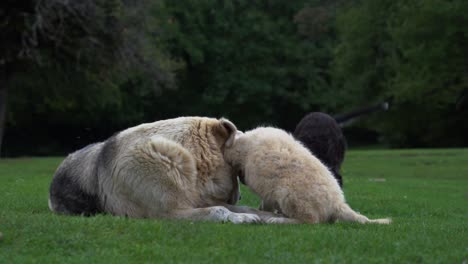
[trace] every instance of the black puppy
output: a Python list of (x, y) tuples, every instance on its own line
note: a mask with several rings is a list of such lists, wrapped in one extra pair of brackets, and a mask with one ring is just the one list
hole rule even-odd
[(319, 112), (313, 112), (306, 115), (298, 124), (293, 134), (295, 138), (302, 142), (309, 150), (329, 168), (341, 187), (343, 186), (343, 181), (340, 172), (341, 166), (343, 162), (347, 145), (346, 140), (342, 132), (340, 125), (343, 126), (353, 122), (358, 117), (380, 110), (388, 110), (388, 103), (384, 102), (372, 106), (359, 109), (346, 114), (344, 114), (333, 117), (325, 113)]

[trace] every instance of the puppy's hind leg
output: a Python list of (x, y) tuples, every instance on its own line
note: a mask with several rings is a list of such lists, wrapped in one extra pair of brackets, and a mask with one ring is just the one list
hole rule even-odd
[(263, 222), (269, 224), (298, 224), (302, 223), (301, 221), (283, 216), (283, 215), (272, 212), (259, 210), (257, 209), (246, 206), (225, 205), (225, 207), (229, 209), (230, 211), (238, 213), (244, 213), (258, 215), (262, 221)]
[(277, 203), (273, 203), (269, 201), (263, 200), (262, 201), (259, 207), (259, 210), (271, 212), (276, 213), (281, 213), (278, 209), (279, 207)]
[(302, 224), (305, 223), (301, 221), (296, 219), (284, 217), (273, 217), (266, 220), (267, 225), (268, 224)]
[(262, 221), (258, 215), (246, 213), (235, 213), (230, 211), (226, 208), (222, 206), (212, 206), (214, 207), (198, 208), (177, 210), (173, 212), (170, 218), (190, 220), (197, 221), (202, 221), (225, 222), (231, 222), (235, 224), (252, 223), (259, 223)]

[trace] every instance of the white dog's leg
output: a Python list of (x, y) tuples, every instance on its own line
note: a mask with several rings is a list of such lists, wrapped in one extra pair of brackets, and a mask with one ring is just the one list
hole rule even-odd
[(201, 221), (227, 222), (231, 222), (235, 224), (250, 223), (259, 223), (262, 221), (258, 215), (246, 213), (235, 213), (230, 211), (226, 208), (222, 206), (212, 206), (214, 207), (198, 208), (181, 210), (177, 210), (171, 218), (184, 219), (188, 220)]

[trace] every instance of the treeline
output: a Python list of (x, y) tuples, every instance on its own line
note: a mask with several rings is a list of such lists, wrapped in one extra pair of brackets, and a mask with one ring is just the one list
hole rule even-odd
[(4, 107), (6, 124), (2, 151), (4, 155), (38, 155), (61, 154), (108, 137), (118, 130), (141, 123), (185, 115), (222, 116), (230, 118), (243, 130), (262, 124), (269, 124), (291, 130), (307, 112), (320, 111), (336, 114), (384, 100), (392, 101), (389, 111), (371, 115), (354, 125), (348, 136), (363, 134), (373, 142), (393, 147), (451, 147), (468, 145), (468, 18), (468, 0), (404, 0), (304, 1), (190, 0), (172, 1), (89, 0), (83, 1), (50, 0), (46, 1), (7, 1), (2, 3), (0, 54), (0, 122)]

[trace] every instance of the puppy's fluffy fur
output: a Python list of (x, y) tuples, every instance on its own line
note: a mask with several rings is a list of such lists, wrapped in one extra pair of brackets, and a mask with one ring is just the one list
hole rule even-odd
[(102, 212), (123, 216), (142, 218), (159, 218), (222, 221), (228, 221), (236, 223), (248, 223), (261, 221), (254, 209), (234, 206), (239, 197), (237, 175), (225, 161), (223, 155), (224, 148), (232, 143), (237, 130), (234, 124), (227, 120), (201, 117), (182, 117), (137, 126), (123, 131), (103, 142), (94, 144), (70, 154), (57, 169), (50, 187), (49, 206), (51, 210), (58, 213), (91, 215)]
[(365, 223), (375, 223), (386, 224), (390, 223), (390, 219), (380, 219), (372, 220), (354, 211), (346, 204), (344, 196), (336, 180), (328, 169), (304, 147), (290, 135), (282, 130), (274, 128), (261, 127), (242, 134), (238, 133), (233, 145), (225, 149), (225, 158), (228, 163), (232, 164), (234, 168), (240, 171), (241, 177), (248, 187), (262, 198), (266, 210), (277, 210), (292, 219), (273, 219), (269, 222), (280, 223), (314, 223), (333, 222), (337, 220)]

